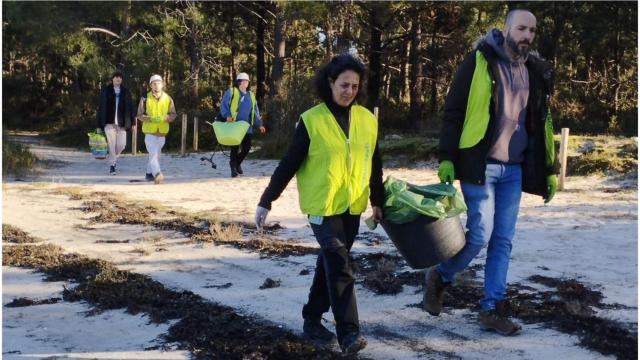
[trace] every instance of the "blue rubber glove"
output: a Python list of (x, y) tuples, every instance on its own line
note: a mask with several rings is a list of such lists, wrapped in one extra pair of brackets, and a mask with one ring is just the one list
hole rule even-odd
[(439, 178), (442, 183), (453, 183), (455, 179), (455, 174), (454, 165), (452, 161), (448, 160), (444, 160), (439, 164), (438, 175)]

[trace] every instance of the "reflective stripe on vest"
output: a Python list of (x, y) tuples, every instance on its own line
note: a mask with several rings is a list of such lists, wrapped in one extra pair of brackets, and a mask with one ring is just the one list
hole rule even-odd
[(166, 135), (169, 131), (169, 124), (166, 120), (166, 116), (168, 115), (171, 102), (171, 98), (167, 94), (163, 92), (159, 99), (156, 99), (151, 92), (149, 92), (146, 99), (145, 114), (151, 117), (162, 117), (162, 122), (145, 121), (142, 126), (143, 133), (148, 134), (155, 134), (160, 133)]
[(492, 85), (493, 81), (489, 73), (488, 67), (488, 63), (485, 58), (478, 49), (476, 52), (476, 63), (469, 92), (463, 128), (459, 143), (459, 148), (463, 149), (472, 147), (478, 144), (485, 135), (488, 127), (490, 115), (490, 102), (492, 94)]
[(349, 210), (350, 214), (357, 215), (366, 210), (370, 190), (369, 185), (372, 168), (372, 159), (377, 139), (378, 123), (374, 115), (367, 108), (354, 104), (350, 111), (349, 139), (344, 132), (326, 105), (322, 103), (304, 112), (301, 116), (310, 138), (309, 153), (296, 174), (301, 211), (306, 214), (319, 216), (337, 215)]
[[(234, 122), (237, 118), (238, 111), (241, 95), (239, 89), (235, 87), (231, 87), (231, 91), (232, 89), (230, 108), (231, 115), (234, 120)], [(254, 123), (254, 119), (255, 115), (254, 113), (256, 101), (255, 95), (252, 92), (248, 91), (246, 92), (250, 94), (251, 104), (250, 123), (253, 127)], [(239, 119), (242, 120), (247, 120), (245, 119)]]

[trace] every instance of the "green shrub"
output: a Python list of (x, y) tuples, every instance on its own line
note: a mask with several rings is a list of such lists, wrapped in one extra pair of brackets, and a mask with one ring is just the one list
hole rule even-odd
[(602, 175), (607, 175), (630, 174), (637, 173), (637, 163), (638, 145), (636, 140), (628, 137), (602, 136), (570, 136), (568, 146), (567, 171), (567, 175), (589, 175), (593, 174)]
[(33, 169), (38, 158), (30, 152), (26, 145), (4, 138), (2, 145), (2, 174), (3, 178), (10, 174), (18, 176), (23, 176)]
[(269, 99), (265, 99), (263, 120), (268, 131), (266, 135), (262, 136), (257, 136), (258, 141), (261, 145), (259, 151), (252, 155), (261, 158), (277, 159), (282, 157), (292, 139), (295, 130), (295, 126), (302, 113), (318, 103), (313, 92), (310, 78), (300, 76), (287, 80), (283, 89), (277, 97)]
[(427, 161), (438, 157), (439, 139), (425, 136), (417, 137), (404, 137), (400, 139), (395, 139), (391, 138), (385, 139), (379, 141), (379, 149), (384, 159), (391, 159), (399, 161), (401, 163), (410, 163), (418, 161)]
[(589, 153), (576, 156), (568, 157), (567, 162), (567, 168), (568, 175), (588, 175), (592, 174), (603, 175), (608, 175), (625, 174), (637, 172), (637, 159), (630, 157), (622, 157), (618, 156), (614, 153), (600, 150), (596, 150)]

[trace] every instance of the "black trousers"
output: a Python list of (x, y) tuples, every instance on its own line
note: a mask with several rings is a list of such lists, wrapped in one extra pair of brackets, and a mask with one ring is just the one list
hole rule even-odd
[(241, 146), (232, 146), (230, 149), (230, 162), (234, 164), (241, 164), (244, 159), (245, 159), (251, 148), (252, 140), (252, 134), (246, 133), (240, 145)]
[(321, 225), (311, 224), (312, 229), (321, 249), (317, 259), (316, 268), (307, 303), (303, 308), (302, 314), (305, 319), (319, 319), (331, 306), (336, 324), (337, 338), (341, 342), (345, 334), (359, 331), (359, 326), (355, 290), (355, 279), (350, 268), (348, 254), (359, 229), (360, 215), (351, 215), (347, 212), (340, 215), (325, 217)]

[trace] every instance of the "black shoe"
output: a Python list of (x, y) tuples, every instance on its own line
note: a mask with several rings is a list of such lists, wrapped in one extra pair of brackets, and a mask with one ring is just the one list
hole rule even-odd
[(238, 172), (237, 172), (235, 164), (232, 162), (230, 162), (231, 177), (235, 178), (236, 177), (238, 176)]
[(149, 173), (146, 173), (145, 178), (146, 181), (154, 181), (155, 178), (154, 178), (153, 174)]
[(243, 174), (243, 171), (239, 162), (236, 166), (236, 172), (241, 175)]
[(304, 319), (303, 330), (304, 335), (310, 340), (325, 343), (329, 343), (335, 339), (335, 335), (325, 327), (321, 323), (321, 319)]
[(112, 175), (116, 175), (116, 167), (117, 166), (114, 165), (110, 166), (110, 169), (109, 174)]
[(345, 335), (340, 344), (340, 347), (343, 353), (348, 354), (354, 354), (365, 348), (367, 344), (367, 342), (365, 338), (357, 332), (356, 332)]

